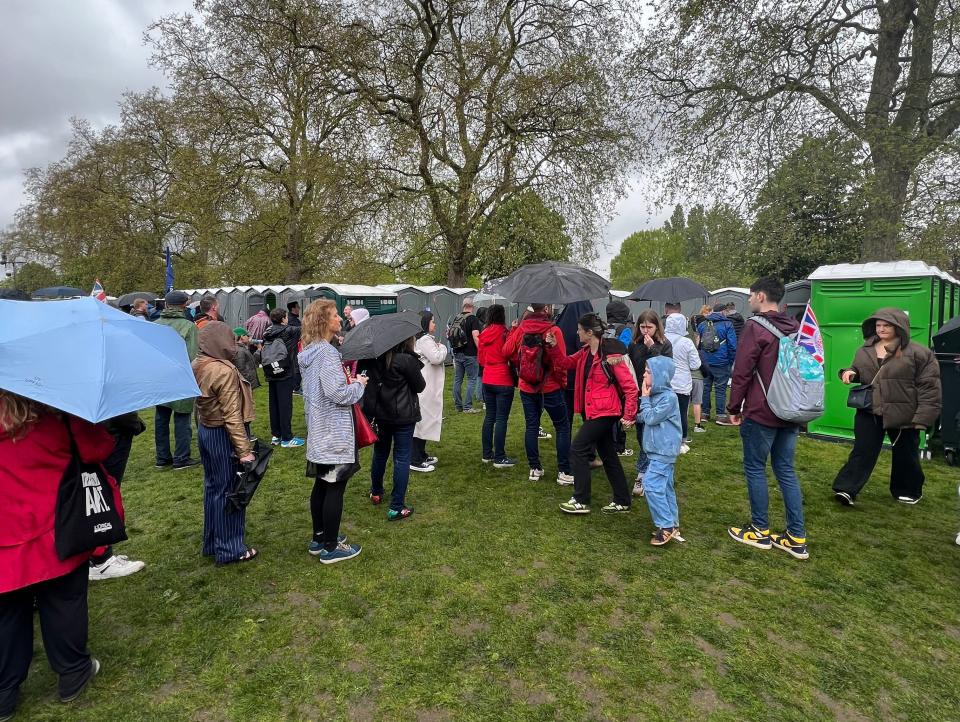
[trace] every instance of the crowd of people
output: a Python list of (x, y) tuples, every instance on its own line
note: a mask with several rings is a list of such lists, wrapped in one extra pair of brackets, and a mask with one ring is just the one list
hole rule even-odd
[[(592, 471), (603, 468), (613, 496), (600, 510), (610, 515), (630, 512), (635, 498), (645, 498), (652, 523), (650, 543), (655, 546), (684, 542), (675, 486), (676, 464), (708, 422), (739, 427), (750, 519), (727, 529), (731, 539), (757, 549), (778, 549), (801, 561), (809, 557), (803, 498), (793, 459), (801, 426), (776, 416), (766, 395), (778, 361), (780, 337), (797, 333), (798, 322), (780, 310), (785, 288), (779, 280), (765, 276), (750, 286), (751, 320), (724, 306), (705, 307), (689, 320), (670, 303), (663, 318), (649, 309), (632, 319), (624, 303), (611, 301), (604, 321), (587, 301), (567, 304), (555, 318), (551, 305), (531, 304), (520, 319), (508, 324), (505, 307), (492, 304), (479, 319), (469, 298), (441, 338), (432, 312), (421, 313), (421, 330), (374, 359), (345, 363), (338, 350), (346, 335), (370, 318), (366, 309), (345, 307), (341, 316), (332, 300), (313, 301), (301, 315), (299, 305), (259, 312), (235, 329), (222, 322), (215, 298), (204, 298), (191, 318), (185, 293), (167, 293), (162, 313), (136, 303), (130, 313), (172, 328), (182, 338), (202, 395), (154, 407), (156, 468), (178, 470), (203, 467), (203, 553), (219, 566), (256, 560), (259, 551), (245, 541), (245, 513), (228, 502), (238, 469), (255, 458), (253, 389), (260, 385), (260, 371), (268, 385), (271, 445), (290, 450), (305, 446), (305, 475), (314, 481), (309, 500), (312, 527), (305, 550), (325, 565), (352, 559), (362, 552), (340, 532), (346, 485), (360, 470), (358, 431), (366, 421), (375, 425), (368, 497), (372, 505), (388, 504), (387, 521), (409, 520), (415, 511), (406, 501), (411, 472), (436, 472), (440, 459), (430, 455), (426, 444), (440, 442), (444, 415), (445, 364), (450, 347), (455, 365), (453, 396), (456, 413), (485, 414), (480, 429), (480, 463), (507, 470), (519, 464), (507, 447), (510, 413), (518, 390), (523, 411), (523, 443), (529, 481), (543, 481), (552, 466), (557, 484), (572, 487), (571, 499), (559, 505), (563, 514), (582, 515), (592, 511)], [(135, 436), (146, 429), (136, 412), (94, 425), (0, 389), (0, 509), (4, 509), (0, 541), (0, 722), (11, 717), (32, 657), (32, 613), (36, 603), (45, 647), (64, 701), (75, 699), (101, 667), (87, 648), (87, 586), (89, 581), (127, 576), (145, 565), (104, 547), (61, 560), (55, 551), (53, 519), (59, 484), (75, 458), (101, 466), (120, 485)], [(863, 322), (864, 344), (840, 379), (872, 392), (856, 409), (854, 447), (832, 486), (838, 503), (852, 506), (874, 469), (885, 436), (894, 445), (889, 492), (901, 503), (916, 504), (922, 497), (924, 477), (919, 461), (919, 433), (933, 425), (940, 412), (939, 370), (932, 351), (910, 340), (909, 319), (901, 310), (881, 309)], [(769, 460), (780, 489), (785, 515), (783, 530), (771, 530), (766, 466)], [(292, 433), (293, 395), (302, 393), (308, 437), (300, 439)], [(632, 427), (637, 438), (632, 489), (621, 460), (634, 455), (625, 438)], [(552, 437), (555, 457), (545, 464), (539, 442)], [(199, 460), (191, 455), (195, 419)], [(554, 434), (540, 426), (546, 411)]]

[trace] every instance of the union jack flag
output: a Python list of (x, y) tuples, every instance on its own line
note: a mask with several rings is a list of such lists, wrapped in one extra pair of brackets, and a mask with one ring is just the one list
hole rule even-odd
[(818, 322), (814, 313), (809, 303), (808, 303), (805, 309), (797, 338), (797, 343), (807, 350), (822, 366), (824, 363), (824, 345)]
[(107, 295), (99, 279), (96, 279), (93, 287), (91, 291), (90, 296), (96, 299), (101, 302), (106, 302), (107, 298)]

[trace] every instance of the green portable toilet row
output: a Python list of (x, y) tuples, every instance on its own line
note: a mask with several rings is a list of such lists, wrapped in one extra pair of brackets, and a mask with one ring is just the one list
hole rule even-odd
[(381, 288), (361, 285), (339, 284), (319, 284), (304, 295), (308, 302), (322, 298), (333, 300), (336, 304), (339, 313), (343, 313), (344, 307), (348, 305), (354, 308), (364, 307), (373, 315), (378, 315), (397, 312), (397, 293)]
[(881, 307), (896, 307), (906, 312), (910, 319), (912, 340), (930, 348), (933, 335), (944, 323), (960, 313), (960, 281), (934, 267), (918, 261), (892, 262), (822, 266), (809, 276), (811, 287), (810, 303), (819, 324), (824, 343), (826, 390), (824, 415), (808, 425), (811, 434), (837, 438), (852, 439), (854, 410), (846, 406), (849, 388), (838, 379), (838, 369), (849, 367), (857, 350), (863, 343), (861, 327), (863, 321)]

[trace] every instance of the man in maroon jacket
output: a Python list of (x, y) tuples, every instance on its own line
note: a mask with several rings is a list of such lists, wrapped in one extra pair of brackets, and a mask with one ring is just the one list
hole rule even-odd
[[(545, 475), (540, 458), (538, 445), (542, 412), (546, 410), (555, 428), (558, 475), (557, 482), (562, 485), (572, 485), (573, 477), (569, 459), (570, 441), (570, 424), (567, 412), (564, 391), (567, 380), (566, 371), (559, 371), (549, 366), (544, 348), (543, 360), (547, 366), (542, 383), (535, 387), (521, 376), (519, 381), (520, 395), (525, 417), (525, 449), (530, 469), (529, 476), (530, 481), (538, 481)], [(525, 336), (542, 344), (547, 332), (556, 336), (559, 353), (565, 355), (566, 351), (561, 330), (554, 323), (552, 316), (552, 306), (541, 304), (531, 304), (531, 311), (526, 314), (504, 343), (503, 354), (509, 358), (518, 360)]]
[[(739, 423), (743, 447), (743, 461), (751, 510), (751, 522), (741, 527), (729, 527), (728, 532), (734, 540), (761, 549), (779, 548), (799, 559), (808, 559), (801, 488), (794, 469), (794, 457), (799, 431), (799, 426), (779, 419), (771, 410), (767, 402), (765, 389), (769, 387), (778, 359), (779, 339), (759, 324), (748, 319), (744, 327), (738, 349), (727, 410), (733, 423)], [(796, 333), (800, 324), (794, 319), (778, 310), (785, 291), (783, 283), (774, 277), (762, 277), (750, 287), (749, 303), (752, 313), (762, 316), (786, 336)], [(785, 534), (774, 534), (769, 531), (768, 512), (769, 501), (766, 468), (768, 456), (778, 482), (785, 505), (787, 528)]]

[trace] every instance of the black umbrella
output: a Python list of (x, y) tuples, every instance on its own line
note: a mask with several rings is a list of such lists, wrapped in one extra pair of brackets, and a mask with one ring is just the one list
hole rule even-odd
[(33, 299), (46, 298), (65, 298), (82, 297), (89, 294), (78, 288), (62, 286), (44, 288), (35, 290), (32, 294)]
[(266, 473), (273, 450), (270, 446), (262, 445), (259, 440), (254, 443), (253, 452), (256, 458), (251, 462), (245, 462), (236, 473), (235, 485), (233, 490), (227, 494), (227, 498), (237, 511), (243, 510), (250, 502), (259, 485)]
[(419, 313), (415, 312), (404, 312), (373, 316), (354, 327), (346, 337), (340, 349), (344, 360), (355, 360), (376, 358), (403, 341), (422, 332)]
[(704, 298), (709, 296), (709, 291), (701, 285), (689, 279), (682, 277), (672, 277), (651, 280), (641, 285), (635, 292), (628, 296), (628, 300), (645, 301), (679, 302), (695, 298)]
[(31, 296), (24, 291), (19, 289), (0, 289), (0, 299), (4, 300), (31, 301)]
[(157, 294), (150, 292), (133, 292), (122, 295), (116, 302), (117, 306), (132, 306), (137, 299), (143, 299), (152, 304), (158, 298)]
[(582, 300), (604, 297), (609, 293), (610, 283), (598, 274), (585, 268), (569, 263), (549, 261), (541, 263), (523, 266), (505, 278), (496, 289), (496, 294), (515, 302), (554, 304), (564, 304)]

